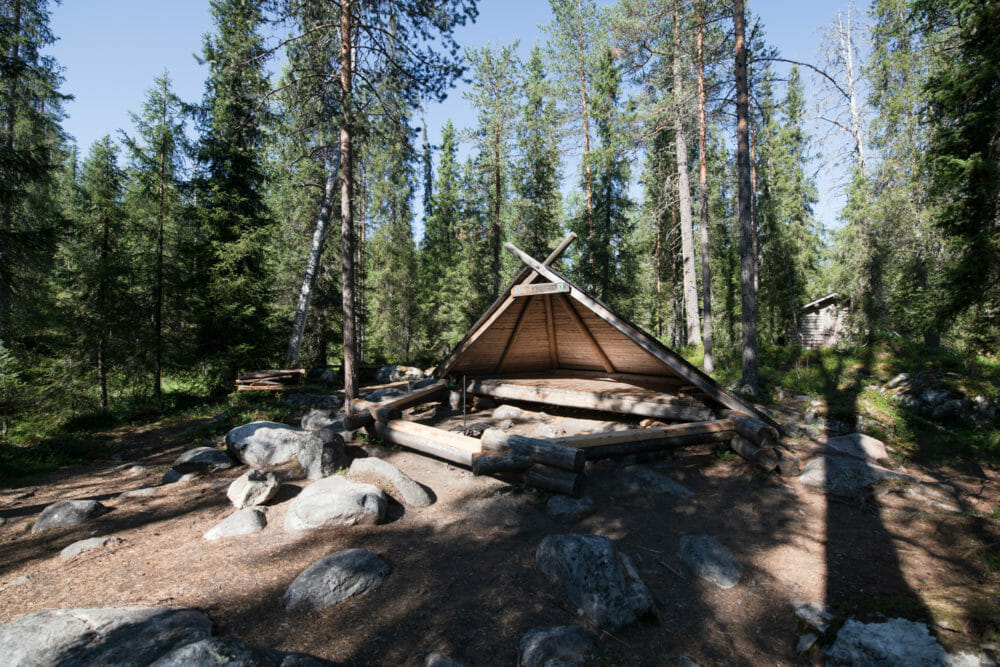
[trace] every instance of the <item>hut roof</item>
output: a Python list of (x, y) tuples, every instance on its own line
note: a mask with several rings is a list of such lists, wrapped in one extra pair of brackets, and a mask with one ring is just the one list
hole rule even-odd
[(647, 333), (546, 263), (539, 262), (511, 244), (506, 244), (507, 249), (524, 263), (525, 267), (437, 369), (437, 376), (462, 375), (482, 377), (531, 374), (535, 375), (572, 373), (597, 375), (624, 380), (640, 378), (666, 380), (678, 387), (689, 387), (713, 403), (772, 422), (749, 402), (722, 386)]

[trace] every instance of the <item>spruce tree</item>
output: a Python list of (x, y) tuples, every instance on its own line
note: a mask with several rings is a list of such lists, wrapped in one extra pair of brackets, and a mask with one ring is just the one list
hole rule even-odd
[(272, 273), (266, 250), (274, 226), (264, 200), (265, 173), (262, 153), (267, 107), (263, 102), (269, 87), (263, 67), (264, 44), (259, 32), (263, 19), (257, 4), (249, 0), (211, 0), (211, 11), (218, 33), (206, 38), (202, 58), (210, 66), (205, 96), (199, 116), (201, 139), (198, 149), (197, 208), (201, 233), (199, 246), (203, 287), (198, 296), (198, 331), (201, 353), (216, 374), (216, 380), (228, 385), (239, 371), (266, 364), (273, 352), (268, 309), (271, 302)]
[(62, 80), (58, 64), (43, 51), (56, 40), (49, 29), (48, 0), (0, 0), (0, 341), (10, 342), (18, 335), (11, 329), (16, 320), (24, 320), (39, 309), (26, 307), (42, 298), (41, 287), (45, 284), (61, 216), (57, 206), (56, 177), (60, 169), (64, 136), (59, 124), (62, 118), (62, 103), (67, 97), (58, 92)]
[(520, 158), (515, 177), (515, 190), (518, 197), (513, 232), (517, 245), (531, 256), (543, 258), (548, 255), (559, 235), (561, 199), (559, 190), (560, 178), (559, 135), (554, 130), (559, 122), (551, 87), (546, 75), (540, 48), (536, 45), (530, 53), (526, 66), (525, 99), (521, 109), (517, 135)]
[(138, 135), (133, 138), (126, 137), (126, 145), (130, 153), (133, 187), (131, 212), (143, 234), (137, 242), (139, 265), (145, 269), (141, 282), (145, 294), (142, 301), (151, 321), (151, 330), (148, 335), (152, 369), (151, 387), (154, 398), (161, 396), (165, 346), (164, 337), (164, 318), (169, 295), (165, 292), (178, 281), (169, 279), (177, 274), (176, 245), (179, 238), (182, 210), (183, 162), (188, 150), (183, 114), (185, 106), (172, 90), (169, 75), (165, 72), (155, 79), (153, 88), (148, 91), (141, 115), (131, 115)]

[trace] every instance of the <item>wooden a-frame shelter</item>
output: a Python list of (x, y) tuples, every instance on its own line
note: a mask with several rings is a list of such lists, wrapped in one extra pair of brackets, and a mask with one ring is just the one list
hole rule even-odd
[[(682, 446), (727, 443), (734, 451), (767, 470), (797, 471), (798, 461), (781, 450), (778, 426), (748, 401), (731, 392), (550, 266), (574, 239), (572, 233), (541, 263), (511, 244), (505, 247), (526, 266), (436, 370), (436, 381), (410, 393), (375, 404), (357, 401), (362, 412), (344, 419), (345, 428), (367, 427), (373, 435), (397, 444), (471, 467), (476, 474), (511, 472), (523, 473), (525, 483), (576, 496), (582, 493), (586, 460), (661, 450)], [(449, 390), (459, 396), (474, 395), (655, 420), (653, 426), (543, 439), (509, 434), (496, 428), (485, 432), (481, 439), (402, 419), (401, 410), (427, 401)]]

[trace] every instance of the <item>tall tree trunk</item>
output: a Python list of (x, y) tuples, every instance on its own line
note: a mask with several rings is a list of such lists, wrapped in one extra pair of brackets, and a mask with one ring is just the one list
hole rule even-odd
[(500, 286), (500, 252), (502, 231), (501, 220), (502, 203), (501, 198), (503, 189), (501, 155), (502, 151), (502, 139), (500, 129), (495, 129), (493, 141), (493, 149), (494, 209), (492, 219), (490, 236), (491, 258), (491, 302), (498, 298)]
[(98, 288), (98, 306), (99, 329), (97, 359), (100, 409), (106, 412), (109, 408), (108, 377), (108, 362), (107, 353), (109, 333), (110, 286), (107, 272), (109, 268), (111, 242), (110, 235), (110, 221), (106, 219), (102, 221), (102, 230), (100, 260), (100, 276)]
[[(579, 25), (578, 34), (580, 76), (584, 147), (583, 163), (585, 172), (585, 196), (587, 215), (588, 276), (593, 276), (595, 265), (595, 259), (592, 245), (594, 232), (592, 181), (592, 173), (590, 159), (589, 113), (588, 106), (584, 30), (584, 20), (582, 4), (582, 0), (578, 0)], [(593, 290), (592, 278), (588, 282), (588, 289)]]
[[(157, 247), (156, 252), (153, 302), (153, 323), (154, 327), (153, 354), (153, 398), (160, 398), (162, 394), (162, 326), (163, 304), (164, 270), (164, 227), (167, 169), (165, 147), (160, 146), (160, 157), (158, 181), (157, 224)], [(164, 78), (161, 91), (162, 101), (160, 122), (162, 128), (166, 126), (168, 109), (167, 104), (167, 82)]]
[(306, 264), (304, 277), (295, 313), (285, 361), (287, 367), (292, 367), (298, 362), (308, 313), (324, 245), (327, 227), (332, 210), (339, 169), (335, 169), (328, 173), (318, 213), (310, 251)]
[(358, 297), (357, 334), (359, 363), (364, 363), (366, 342), (367, 284), (366, 246), (367, 238), (368, 192), (367, 169), (366, 161), (362, 160), (360, 184), (361, 192), (360, 200), (359, 247), (357, 251), (358, 271)]
[(342, 115), (340, 133), (341, 173), (341, 255), (343, 330), (343, 367), (345, 394), (345, 409), (350, 410), (352, 400), (357, 397), (357, 354), (355, 321), (354, 272), (353, 178), (352, 133), (353, 113), (351, 96), (352, 86), (352, 32), (351, 13), (353, 9), (354, 0), (342, 0), (340, 16), (341, 41), (340, 54), (340, 77), (342, 100)]
[(712, 373), (714, 369), (711, 291), (711, 273), (709, 257), (709, 225), (708, 202), (707, 161), (707, 131), (705, 77), (704, 72), (704, 11), (703, 2), (699, 1), (698, 7), (697, 52), (697, 77), (699, 121), (699, 206), (700, 220), (702, 299), (704, 357), (703, 366), (706, 373)]
[(662, 312), (663, 308), (662, 289), (662, 240), (661, 217), (657, 212), (656, 223), (655, 264), (656, 314), (656, 324), (657, 338), (662, 340), (663, 332), (663, 316)]
[(757, 303), (755, 286), (756, 278), (756, 257), (753, 251), (754, 232), (751, 208), (751, 175), (749, 135), (749, 117), (747, 59), (745, 39), (745, 17), (743, 0), (734, 0), (735, 45), (734, 64), (736, 81), (738, 200), (740, 233), (740, 256), (742, 331), (742, 382), (754, 396), (759, 392), (759, 382), (757, 356)]
[(693, 234), (692, 206), (688, 168), (688, 152), (683, 124), (683, 79), (680, 58), (681, 41), (679, 4), (675, 2), (673, 13), (673, 46), (672, 67), (673, 73), (675, 149), (678, 177), (678, 198), (680, 210), (683, 292), (686, 328), (686, 343), (689, 345), (701, 343), (701, 338), (698, 306)]

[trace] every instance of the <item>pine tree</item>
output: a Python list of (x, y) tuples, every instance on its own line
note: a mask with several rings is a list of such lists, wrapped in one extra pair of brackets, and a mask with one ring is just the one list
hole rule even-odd
[(554, 99), (545, 71), (540, 48), (536, 45), (532, 50), (526, 65), (525, 100), (521, 110), (517, 131), (520, 158), (515, 177), (515, 190), (518, 197), (513, 232), (518, 246), (533, 257), (546, 257), (559, 236), (561, 196), (559, 191), (560, 177), (559, 136), (553, 129), (559, 123)]
[(268, 307), (271, 301), (272, 272), (265, 252), (274, 226), (264, 200), (265, 173), (262, 153), (267, 107), (262, 103), (269, 88), (263, 65), (264, 46), (259, 31), (263, 18), (256, 3), (246, 0), (212, 0), (211, 11), (218, 33), (205, 39), (203, 59), (210, 67), (200, 119), (202, 135), (198, 151), (197, 204), (200, 216), (203, 287), (198, 302), (198, 331), (201, 350), (223, 384), (228, 384), (240, 370), (262, 365), (273, 354)]

